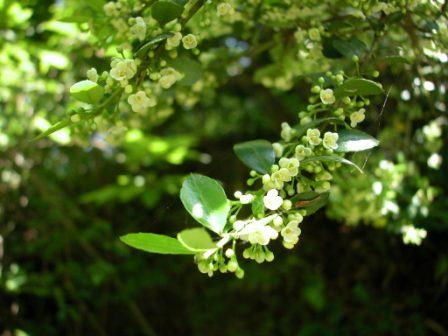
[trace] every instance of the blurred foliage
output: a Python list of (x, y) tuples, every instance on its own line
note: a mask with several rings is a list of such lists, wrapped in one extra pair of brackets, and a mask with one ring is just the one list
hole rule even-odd
[[(377, 110), (367, 116), (363, 129), (381, 140), (381, 148), (353, 157), (366, 170), (363, 175), (343, 173), (336, 177), (326, 214), (322, 210), (303, 224), (301, 242), (293, 252), (275, 248), (276, 260), (267, 266), (247, 265), (244, 281), (222, 276), (210, 279), (199, 274), (189, 258), (147, 255), (127, 248), (116, 237), (129, 232), (152, 231), (171, 235), (193, 224), (177, 197), (183, 177), (192, 170), (219, 178), (229, 190), (242, 189), (246, 170), (230, 151), (235, 142), (257, 138), (274, 139), (281, 121), (295, 120), (297, 114), (307, 103), (310, 81), (328, 69), (352, 69), (351, 54), (342, 55), (324, 38), (322, 50), (309, 49), (296, 41), (295, 10), (301, 1), (262, 1), (266, 9), (244, 25), (240, 16), (221, 23), (213, 8), (192, 19), (188, 29), (201, 36), (204, 50), (198, 58), (204, 70), (202, 87), (181, 87), (164, 92), (157, 109), (146, 115), (129, 113), (130, 107), (120, 102), (121, 116), (63, 129), (40, 141), (29, 140), (82, 106), (69, 97), (70, 85), (85, 78), (87, 69), (110, 70), (110, 57), (120, 56), (115, 47), (123, 42), (112, 37), (110, 21), (103, 13), (103, 0), (36, 0), (22, 1), (0, 0), (0, 335), (6, 335), (374, 335), (448, 335), (448, 228), (446, 106), (447, 50), (446, 1), (405, 1), (410, 11), (382, 14), (376, 28), (380, 36), (363, 36), (361, 27), (371, 24), (358, 9), (350, 7), (344, 17), (331, 21), (343, 1), (308, 1), (298, 18), (306, 32), (311, 21), (324, 22), (330, 37), (340, 31), (338, 25), (349, 26), (346, 36), (334, 38), (358, 37), (374, 50), (362, 50), (361, 69), (367, 73), (379, 68), (386, 95), (372, 103)], [(241, 13), (251, 13), (258, 1), (236, 2)], [(422, 240), (415, 236), (415, 229), (426, 229), (427, 237)]]

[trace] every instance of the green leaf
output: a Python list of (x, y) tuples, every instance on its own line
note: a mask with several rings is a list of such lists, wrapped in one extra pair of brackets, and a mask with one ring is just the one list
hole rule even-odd
[(271, 143), (265, 140), (254, 140), (250, 141), (241, 143), (234, 146), (234, 152), (243, 163), (250, 168), (260, 173), (265, 174), (269, 172), (272, 166), (275, 162), (275, 156), (272, 145)]
[(347, 129), (339, 132), (338, 145), (336, 152), (355, 152), (367, 150), (372, 148), (378, 146), (379, 142), (378, 140), (368, 134), (358, 130), (351, 129)]
[(182, 12), (183, 12), (184, 8), (181, 4), (174, 1), (168, 0), (160, 0), (156, 2), (151, 6), (151, 13), (152, 17), (156, 20), (162, 25), (164, 25), (169, 22), (181, 16)]
[(323, 118), (314, 120), (309, 123), (302, 125), (295, 125), (294, 128), (297, 132), (297, 137), (301, 138), (300, 137), (305, 134), (308, 129), (313, 128), (325, 122), (330, 122), (342, 124), (346, 123), (342, 120), (336, 117), (326, 117), (328, 118)]
[(31, 139), (31, 141), (36, 141), (46, 137), (52, 134), (53, 133), (58, 131), (72, 124), (73, 123), (69, 120), (71, 119), (65, 119), (55, 124), (42, 133), (35, 137), (36, 138)]
[(300, 162), (303, 163), (317, 161), (330, 161), (337, 162), (351, 166), (356, 168), (359, 172), (363, 173), (362, 169), (357, 165), (351, 161), (341, 157), (333, 155), (329, 155), (325, 156), (317, 156), (305, 158), (305, 159)]
[(191, 174), (184, 182), (181, 189), (180, 194), (181, 201), (188, 212), (200, 223), (211, 230), (217, 233), (221, 233), (223, 230), (227, 222), (227, 216), (230, 210), (230, 203), (221, 185), (215, 180), (203, 175), (195, 174)]
[(293, 197), (291, 200), (295, 209), (304, 209), (307, 211), (307, 215), (311, 215), (324, 206), (325, 206), (328, 201), (329, 196), (329, 192), (323, 193), (319, 193), (311, 191), (311, 192), (300, 193)]
[(161, 34), (149, 40), (149, 41), (145, 43), (137, 50), (135, 54), (138, 55), (143, 54), (149, 50), (149, 48), (167, 39), (174, 35), (171, 33), (163, 33), (165, 34)]
[(192, 251), (197, 252), (205, 251), (211, 249), (216, 248), (216, 245), (207, 231), (203, 228), (193, 228), (191, 229), (187, 229), (182, 231), (178, 233), (177, 238), (182, 245), (188, 249)]
[(188, 249), (183, 245), (176, 239), (168, 236), (150, 233), (135, 233), (131, 234), (128, 234), (120, 237), (120, 240), (124, 243), (134, 248), (142, 250), (148, 252), (162, 254), (194, 254), (194, 252)]
[(256, 195), (251, 204), (252, 211), (254, 215), (258, 218), (263, 217), (265, 213), (265, 207), (263, 201), (264, 193), (262, 193), (257, 195)]
[(93, 104), (97, 103), (102, 98), (104, 94), (104, 90), (101, 86), (94, 82), (88, 80), (84, 80), (76, 83), (70, 88), (70, 92), (71, 96), (78, 100), (86, 103)]
[(360, 56), (362, 54), (367, 50), (367, 46), (362, 41), (355, 37), (352, 37), (348, 39), (336, 38), (334, 38), (332, 42), (333, 47), (341, 54), (347, 58), (351, 58), (356, 55), (356, 56)]
[(383, 93), (382, 85), (374, 81), (362, 78), (353, 78), (347, 80), (341, 85), (336, 88), (335, 91), (336, 96), (341, 97), (358, 95), (363, 96), (374, 95), (378, 95)]
[(173, 67), (173, 68), (184, 76), (178, 83), (178, 84), (186, 86), (190, 86), (197, 82), (198, 80), (202, 78), (203, 72), (201, 64), (189, 57), (185, 56), (180, 56), (176, 58), (168, 61), (168, 64)]

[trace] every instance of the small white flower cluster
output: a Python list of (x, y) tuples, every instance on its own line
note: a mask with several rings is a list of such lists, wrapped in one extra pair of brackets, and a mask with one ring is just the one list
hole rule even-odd
[(403, 236), (403, 241), (405, 244), (409, 244), (420, 245), (423, 239), (427, 237), (427, 232), (425, 229), (417, 228), (413, 225), (406, 225), (401, 228), (401, 232)]
[[(338, 149), (339, 133), (327, 129), (336, 125), (333, 121), (321, 128), (304, 126), (311, 123), (315, 107), (344, 118), (344, 113), (339, 106), (345, 104), (347, 113), (361, 113), (363, 120), (365, 109), (359, 109), (361, 104), (353, 102), (347, 97), (336, 99), (333, 90), (329, 88), (323, 89), (316, 85), (311, 91), (316, 94), (307, 111), (299, 114), (301, 121), (299, 127), (293, 127), (286, 123), (282, 123), (280, 135), (282, 140), (272, 145), (277, 162), (270, 167), (270, 173), (260, 174), (251, 170), (247, 185), (253, 185), (258, 179), (261, 183), (260, 189), (243, 193), (239, 191), (234, 194), (237, 201), (233, 201), (229, 222), (232, 226), (222, 237), (217, 249), (199, 254), (197, 260), (200, 271), (212, 275), (214, 271), (234, 272), (238, 278), (244, 275), (236, 257), (235, 248), (236, 241), (240, 240), (250, 245), (243, 250), (243, 257), (261, 263), (265, 261), (269, 262), (274, 259), (274, 253), (267, 248), (271, 242), (281, 238), (284, 248), (291, 249), (298, 243), (301, 232), (300, 225), (307, 214), (308, 205), (314, 199), (308, 200), (304, 195), (313, 195), (318, 198), (327, 193), (331, 186), (330, 182), (333, 177), (331, 172), (341, 166), (340, 160), (328, 161), (321, 161), (320, 157), (330, 155), (338, 159), (344, 154), (333, 152)], [(250, 206), (253, 214), (244, 219), (238, 219), (237, 215), (244, 206)], [(343, 74), (333, 76), (334, 81), (340, 85), (344, 80)], [(228, 242), (233, 242), (232, 248), (222, 255), (222, 249)], [(361, 117), (354, 115), (352, 122), (362, 122)], [(318, 101), (317, 105), (312, 105)]]

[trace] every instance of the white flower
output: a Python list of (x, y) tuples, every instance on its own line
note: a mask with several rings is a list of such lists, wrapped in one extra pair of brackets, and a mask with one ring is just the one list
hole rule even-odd
[(281, 231), (281, 236), (283, 237), (284, 243), (294, 245), (298, 242), (301, 231), (299, 227), (298, 228), (299, 222), (300, 221), (294, 220), (293, 220), (288, 223), (286, 227), (284, 227)]
[(300, 163), (298, 159), (294, 158), (281, 158), (279, 162), (279, 166), (288, 170), (290, 176), (296, 176), (298, 173), (298, 168), (300, 165)]
[(335, 97), (332, 89), (326, 89), (320, 91), (320, 98), (323, 104), (328, 105), (333, 104), (335, 101)]
[(92, 68), (88, 70), (86, 74), (88, 79), (89, 80), (93, 82), (97, 82), (99, 77), (97, 72), (96, 68)]
[(263, 202), (265, 207), (270, 210), (274, 211), (280, 208), (283, 202), (283, 199), (278, 195), (278, 191), (276, 189), (272, 189), (268, 191), (267, 195), (263, 197)]
[(135, 22), (134, 24), (130, 29), (132, 35), (141, 41), (142, 41), (145, 39), (147, 28), (146, 24), (143, 18), (141, 17), (137, 17), (135, 18)]
[(119, 60), (111, 63), (112, 68), (110, 72), (110, 76), (116, 80), (119, 81), (128, 80), (130, 79), (136, 74), (137, 70), (137, 66), (134, 60)]
[(133, 111), (141, 113), (142, 112), (146, 112), (147, 108), (152, 107), (156, 105), (156, 102), (154, 98), (148, 98), (145, 92), (143, 91), (138, 91), (138, 92), (128, 97), (128, 102), (131, 106)]
[(308, 142), (312, 145), (316, 146), (320, 144), (322, 140), (320, 138), (320, 131), (317, 129), (309, 129), (308, 128), (306, 137)]
[(217, 7), (217, 15), (220, 16), (225, 16), (233, 13), (233, 7), (228, 3), (220, 3)]
[(286, 168), (282, 168), (272, 174), (271, 177), (271, 181), (275, 183), (274, 184), (278, 182), (287, 182), (291, 181), (291, 175), (288, 169)]
[(305, 159), (306, 157), (311, 155), (312, 154), (312, 150), (302, 145), (297, 145), (295, 149), (295, 158), (300, 161), (301, 160)]
[(271, 216), (258, 220), (251, 221), (247, 224), (244, 227), (239, 233), (242, 240), (248, 241), (252, 244), (268, 245), (271, 239), (274, 240), (278, 237), (278, 232), (268, 224), (273, 220), (274, 216)]
[(186, 49), (192, 49), (196, 48), (198, 43), (195, 35), (191, 34), (188, 34), (182, 38), (183, 47)]
[(276, 157), (281, 157), (283, 153), (284, 148), (283, 147), (280, 143), (273, 143), (272, 146)]
[(401, 230), (403, 237), (403, 242), (406, 244), (411, 244), (420, 245), (422, 241), (427, 235), (427, 231), (424, 229), (419, 229), (412, 225), (406, 225), (401, 228)]
[(241, 195), (239, 198), (241, 204), (249, 204), (253, 201), (254, 197), (254, 195), (250, 194), (243, 194), (245, 195)]
[(429, 124), (424, 126), (423, 128), (423, 132), (427, 139), (432, 140), (440, 137), (442, 133), (442, 129), (441, 129), (440, 125), (436, 124), (438, 123), (434, 121)]
[(338, 133), (326, 132), (324, 135), (323, 142), (323, 146), (328, 149), (337, 149), (338, 147), (337, 141), (339, 137)]
[(311, 28), (308, 32), (309, 38), (314, 41), (320, 41), (321, 38), (319, 29), (317, 28)]
[(428, 158), (427, 163), (429, 167), (435, 169), (439, 169), (443, 161), (442, 156), (437, 153), (434, 153)]
[(182, 39), (182, 34), (179, 32), (177, 32), (172, 36), (167, 39), (167, 45), (168, 49), (172, 49), (177, 47), (179, 46)]
[(354, 112), (350, 115), (351, 127), (355, 127), (365, 119), (365, 109), (361, 108), (363, 109), (357, 110), (359, 111)]
[(289, 124), (285, 122), (284, 121), (281, 125), (281, 127), (282, 129), (280, 134), (282, 139), (283, 139), (286, 141), (290, 141), (293, 135), (293, 131)]
[(162, 87), (162, 88), (167, 89), (171, 87), (177, 81), (182, 78), (182, 75), (174, 69), (172, 68), (165, 68), (160, 72), (161, 76), (159, 80), (159, 82)]

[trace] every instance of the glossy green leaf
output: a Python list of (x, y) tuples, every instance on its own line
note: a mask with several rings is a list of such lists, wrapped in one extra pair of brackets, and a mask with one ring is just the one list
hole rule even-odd
[(75, 83), (70, 89), (70, 93), (72, 97), (80, 101), (90, 104), (94, 104), (101, 100), (104, 94), (104, 88), (96, 83), (89, 80), (86, 80)]
[(328, 155), (324, 156), (317, 156), (305, 158), (305, 159), (300, 162), (303, 163), (317, 161), (330, 161), (337, 162), (354, 167), (355, 168), (360, 172), (362, 173), (363, 172), (361, 168), (357, 165), (351, 161), (341, 157), (334, 155)]
[(135, 54), (138, 55), (143, 54), (149, 50), (152, 47), (174, 35), (171, 33), (163, 33), (165, 34), (161, 34), (151, 39), (147, 42), (142, 45), (136, 52)]
[(258, 218), (260, 218), (264, 216), (265, 212), (265, 207), (263, 201), (264, 193), (259, 193), (261, 194), (256, 195), (251, 204), (252, 211), (254, 215)]
[(250, 168), (260, 173), (265, 174), (270, 172), (271, 167), (275, 162), (275, 156), (272, 145), (271, 143), (265, 140), (254, 140), (250, 141), (241, 143), (234, 146), (234, 152), (243, 163)]
[(188, 249), (183, 245), (176, 239), (168, 236), (158, 234), (148, 233), (132, 233), (120, 237), (120, 240), (124, 243), (134, 248), (148, 252), (162, 254), (193, 254), (196, 253)]
[(378, 140), (366, 133), (358, 130), (351, 129), (347, 129), (339, 132), (338, 144), (337, 152), (355, 152), (367, 150), (372, 148), (378, 146), (379, 142)]
[(362, 54), (367, 50), (367, 46), (362, 41), (355, 37), (352, 37), (348, 39), (334, 38), (332, 42), (333, 47), (341, 54), (347, 58), (351, 58), (356, 55), (357, 56), (361, 55)]
[(323, 193), (319, 193), (311, 191), (311, 192), (300, 193), (293, 197), (291, 200), (295, 209), (306, 209), (308, 216), (314, 213), (321, 208), (327, 204), (329, 196), (329, 192)]
[(177, 238), (182, 245), (188, 249), (192, 251), (197, 252), (205, 251), (211, 249), (216, 248), (216, 246), (207, 230), (203, 228), (193, 228), (191, 229), (187, 229), (182, 231), (178, 233)]
[(362, 78), (352, 78), (354, 79), (349, 79), (335, 89), (335, 93), (337, 97), (360, 95), (360, 96), (377, 95), (382, 94), (383, 90), (382, 85), (374, 81)]
[(215, 180), (203, 175), (195, 174), (191, 174), (184, 182), (181, 189), (180, 194), (181, 201), (188, 212), (200, 223), (211, 230), (217, 233), (221, 233), (223, 230), (227, 222), (227, 216), (230, 210), (230, 203), (221, 185)]
[(162, 25), (163, 25), (181, 16), (182, 12), (183, 12), (184, 8), (180, 3), (174, 1), (168, 0), (160, 0), (156, 2), (151, 6), (151, 13), (152, 17), (156, 20)]

